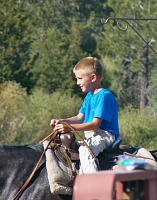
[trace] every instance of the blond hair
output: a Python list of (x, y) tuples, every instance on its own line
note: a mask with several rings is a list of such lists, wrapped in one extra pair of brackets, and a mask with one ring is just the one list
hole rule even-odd
[(84, 74), (87, 75), (91, 75), (93, 73), (97, 75), (100, 79), (102, 79), (103, 73), (102, 65), (101, 64), (97, 59), (98, 58), (90, 57), (86, 57), (82, 59), (81, 59), (75, 66), (73, 70), (74, 74), (76, 71), (80, 71)]

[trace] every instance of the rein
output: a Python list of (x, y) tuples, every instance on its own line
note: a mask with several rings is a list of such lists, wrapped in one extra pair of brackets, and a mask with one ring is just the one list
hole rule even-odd
[[(94, 160), (98, 160), (97, 159), (92, 151), (86, 142), (81, 136), (82, 135), (79, 135), (75, 129), (70, 125), (66, 122), (61, 122), (61, 124), (65, 124), (69, 129), (70, 127), (70, 129), (73, 133), (74, 134), (79, 138), (88, 149), (90, 153)], [(43, 139), (40, 143), (42, 143), (47, 139), (53, 135), (53, 131), (52, 133)]]
[(47, 136), (44, 140), (45, 140), (50, 137), (53, 136), (44, 150), (35, 167), (29, 177), (21, 188), (18, 192), (14, 197), (12, 200), (18, 200), (26, 188), (30, 182), (34, 175), (37, 170), (40, 163), (45, 154), (45, 153), (48, 148), (48, 147), (52, 141), (55, 136), (56, 136), (58, 132), (57, 131), (53, 131), (52, 133)]
[(69, 127), (72, 131), (83, 143), (88, 149), (91, 155), (94, 159), (94, 160), (98, 160), (97, 159), (92, 151), (86, 142), (81, 136), (81, 134), (80, 136), (77, 132), (72, 126), (65, 122), (60, 122), (63, 124), (64, 124)]
[[(53, 131), (41, 141), (38, 143), (40, 144), (44, 142), (46, 140), (50, 138), (50, 140), (47, 145), (38, 161), (35, 167), (29, 177), (21, 188), (17, 193), (12, 200), (18, 200), (30, 182), (38, 168), (41, 161), (45, 154), (45, 153), (47, 150), (49, 146), (58, 133), (58, 131), (56, 130)], [(63, 124), (64, 124), (72, 130), (75, 135), (79, 138), (88, 149), (92, 156), (96, 162), (97, 165), (97, 159), (92, 151), (89, 147), (87, 143), (84, 140), (76, 131), (72, 126), (65, 122), (60, 122)]]
[(154, 159), (148, 157), (142, 156), (138, 156), (134, 153), (135, 154), (131, 154), (127, 152), (122, 153), (125, 155), (127, 155), (131, 157), (139, 158), (148, 159), (154, 161)]

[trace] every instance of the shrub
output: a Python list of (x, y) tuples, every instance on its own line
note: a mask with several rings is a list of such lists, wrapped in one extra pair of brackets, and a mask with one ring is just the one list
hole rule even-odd
[(120, 111), (119, 117), (119, 121), (121, 133), (122, 136), (124, 141), (123, 143), (128, 144), (131, 146), (139, 147), (143, 147), (149, 149), (149, 150), (156, 149), (157, 147), (157, 125), (156, 127), (157, 121), (157, 115), (152, 115), (147, 108), (145, 110), (141, 112), (138, 110), (131, 107), (128, 107)]
[(0, 111), (1, 109), (0, 116), (0, 142), (3, 143), (10, 143), (15, 140), (16, 137), (18, 133), (18, 130), (22, 128), (24, 122), (27, 116), (27, 95), (25, 90), (18, 84), (14, 82), (5, 82), (7, 83), (0, 84)]
[(73, 97), (57, 92), (50, 94), (47, 93), (42, 90), (37, 89), (33, 91), (32, 95), (27, 95), (26, 91), (18, 84), (13, 82), (9, 82), (0, 85), (0, 106), (1, 110), (0, 117), (0, 138), (1, 138), (0, 142), (4, 144), (29, 144), (36, 143), (52, 132), (52, 131), (49, 125), (52, 118), (60, 118), (69, 117), (77, 114), (79, 108), (81, 104), (81, 99), (74, 96)]
[(29, 102), (28, 106), (29, 112), (27, 121), (26, 121), (22, 131), (25, 133), (18, 135), (20, 136), (18, 140), (22, 140), (28, 143), (33, 142), (38, 142), (50, 133), (53, 131), (50, 127), (50, 120), (53, 118), (60, 118), (69, 117), (77, 114), (78, 110), (78, 108), (81, 104), (81, 100), (74, 96), (70, 97), (66, 94), (62, 94), (58, 92), (57, 92), (50, 94), (46, 93), (42, 90), (35, 90), (29, 97)]

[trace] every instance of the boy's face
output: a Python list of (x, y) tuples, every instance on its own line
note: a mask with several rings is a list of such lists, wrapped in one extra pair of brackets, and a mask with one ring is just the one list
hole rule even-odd
[(89, 75), (84, 74), (83, 72), (78, 70), (78, 71), (75, 72), (75, 76), (77, 80), (77, 85), (81, 88), (82, 92), (86, 92), (93, 91), (92, 87), (93, 89), (93, 85), (94, 79), (95, 74)]

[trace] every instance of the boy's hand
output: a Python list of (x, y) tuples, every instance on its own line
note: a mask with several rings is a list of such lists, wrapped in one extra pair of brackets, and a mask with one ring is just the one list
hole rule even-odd
[(62, 121), (58, 119), (52, 119), (50, 123), (50, 127), (53, 128)]
[(56, 130), (61, 133), (66, 133), (70, 131), (69, 127), (68, 127), (64, 124), (57, 124), (54, 129), (55, 130)]

